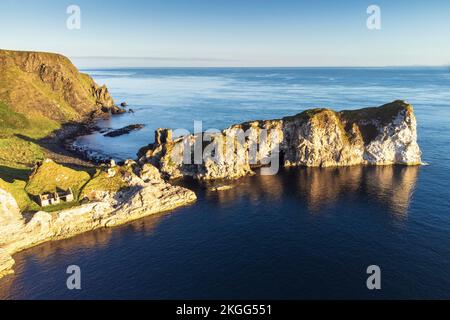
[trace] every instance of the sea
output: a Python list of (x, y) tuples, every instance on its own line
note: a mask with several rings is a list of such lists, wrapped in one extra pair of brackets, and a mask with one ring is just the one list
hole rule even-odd
[[(450, 67), (407, 67), (401, 68), (127, 68), (86, 70), (98, 83), (106, 84), (117, 103), (126, 102), (133, 111), (97, 123), (104, 130), (78, 139), (76, 143), (96, 154), (118, 160), (135, 159), (139, 148), (153, 142), (155, 128), (194, 130), (194, 122), (201, 122), (204, 130), (225, 128), (234, 124), (256, 119), (278, 119), (316, 106), (342, 110), (378, 106), (400, 99), (405, 100), (414, 106), (418, 124), (419, 143), (422, 149), (424, 165), (419, 167), (391, 166), (384, 167), (312, 168), (282, 169), (277, 176), (252, 176), (235, 181), (233, 189), (214, 192), (201, 183), (177, 181), (197, 192), (198, 200), (194, 205), (139, 220), (117, 228), (91, 232), (67, 240), (46, 243), (15, 255), (15, 274), (0, 280), (0, 299), (405, 299), (450, 299)], [(103, 132), (132, 124), (145, 124), (144, 129), (116, 138), (105, 137)], [(68, 267), (74, 265), (81, 269), (81, 290), (68, 290)], [(377, 266), (379, 288), (367, 287), (373, 279), (370, 266)]]

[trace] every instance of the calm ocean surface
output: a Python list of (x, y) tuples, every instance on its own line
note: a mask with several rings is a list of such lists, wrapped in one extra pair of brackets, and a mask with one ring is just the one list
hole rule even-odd
[[(105, 138), (100, 133), (81, 138), (78, 142), (97, 152), (117, 159), (134, 158), (139, 148), (153, 141), (155, 129), (161, 127), (193, 129), (193, 121), (202, 120), (204, 129), (222, 129), (232, 124), (254, 119), (271, 119), (295, 114), (312, 107), (328, 107), (338, 110), (377, 106), (400, 98), (414, 104), (419, 127), (419, 141), (427, 167), (358, 167), (334, 169), (290, 169), (272, 177), (255, 176), (238, 180), (234, 189), (215, 193), (198, 184), (189, 185), (198, 195), (198, 203), (169, 214), (154, 216), (111, 230), (100, 230), (63, 241), (44, 244), (16, 255), (16, 274), (0, 280), (0, 298), (47, 299), (116, 299), (243, 298), (247, 299), (318, 298), (450, 298), (450, 68), (327, 68), (265, 69), (135, 69), (85, 70), (99, 82), (108, 86), (117, 103), (126, 101), (135, 112), (100, 122), (101, 127), (117, 128), (136, 123), (147, 124), (144, 130), (116, 138)], [(82, 291), (69, 291), (66, 287), (66, 267), (75, 264), (82, 269)], [(380, 265), (382, 272), (382, 290), (375, 292), (366, 289), (367, 266)]]

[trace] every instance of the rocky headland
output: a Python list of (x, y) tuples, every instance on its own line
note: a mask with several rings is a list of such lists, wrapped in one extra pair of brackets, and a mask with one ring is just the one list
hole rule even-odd
[[(363, 165), (421, 165), (421, 152), (417, 142), (417, 125), (413, 107), (403, 101), (395, 101), (380, 107), (338, 112), (327, 109), (318, 109), (308, 110), (297, 115), (277, 120), (255, 121), (235, 125), (218, 133), (204, 133), (174, 138), (171, 129), (159, 129), (155, 135), (155, 143), (141, 149), (138, 155), (140, 164), (151, 163), (160, 169), (167, 178), (172, 179), (186, 176), (201, 180), (234, 179), (253, 174), (256, 169), (278, 162), (279, 166), (288, 167), (296, 166), (321, 167)], [(196, 152), (200, 154), (200, 162), (192, 161)]]
[[(100, 228), (107, 228), (117, 226), (153, 214), (169, 211), (196, 201), (196, 196), (194, 192), (179, 186), (173, 186), (163, 180), (158, 170), (151, 165), (138, 166), (132, 161), (128, 161), (126, 165), (104, 167), (91, 180), (87, 174), (85, 182), (82, 174), (72, 184), (81, 181), (82, 186), (79, 191), (80, 204), (74, 207), (50, 212), (40, 211), (33, 213), (23, 213), (14, 196), (0, 188), (0, 277), (13, 272), (14, 261), (12, 255), (20, 251), (47, 241), (60, 240)], [(34, 188), (43, 186), (38, 182), (44, 178), (48, 179), (48, 171), (51, 167), (51, 174), (59, 177), (55, 179), (69, 180), (72, 175), (50, 160), (46, 160), (41, 166), (37, 168), (29, 184), (29, 193)]]

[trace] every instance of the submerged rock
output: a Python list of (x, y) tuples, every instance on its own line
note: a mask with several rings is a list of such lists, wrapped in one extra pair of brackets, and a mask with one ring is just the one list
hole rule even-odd
[[(169, 178), (177, 178), (187, 176), (202, 180), (225, 179), (234, 179), (254, 173), (256, 168), (272, 165), (277, 161), (280, 166), (289, 167), (293, 166), (324, 167), (360, 165), (388, 165), (392, 164), (421, 165), (421, 152), (417, 142), (417, 125), (412, 106), (401, 100), (375, 108), (369, 108), (358, 110), (337, 112), (327, 109), (316, 109), (303, 112), (298, 115), (277, 120), (256, 121), (235, 125), (219, 133), (190, 135), (173, 140), (171, 129), (161, 129), (157, 130), (154, 144), (140, 150), (139, 155), (141, 163), (151, 163), (159, 168), (163, 174)], [(196, 153), (200, 155), (201, 159), (196, 159)], [(196, 150), (200, 146), (200, 152)], [(203, 152), (207, 154), (205, 158)]]
[(111, 114), (116, 115), (118, 115), (126, 113), (126, 110), (123, 108), (116, 106), (114, 106), (110, 108)]
[(130, 125), (122, 128), (120, 129), (114, 130), (104, 135), (106, 137), (116, 137), (124, 135), (129, 134), (134, 131), (137, 131), (142, 129), (146, 126), (142, 124), (133, 124), (135, 125)]

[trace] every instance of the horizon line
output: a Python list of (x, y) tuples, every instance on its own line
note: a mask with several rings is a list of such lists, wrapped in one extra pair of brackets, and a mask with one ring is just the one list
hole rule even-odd
[(81, 70), (98, 69), (115, 69), (119, 68), (138, 69), (324, 69), (328, 68), (343, 69), (367, 69), (410, 68), (450, 68), (450, 65), (399, 65), (377, 66), (366, 66), (362, 65), (348, 66), (293, 66), (227, 66), (161, 66), (130, 66), (123, 65), (119, 66), (85, 67), (80, 68)]
[[(448, 64), (438, 64), (434, 65), (430, 64), (391, 65), (278, 65), (274, 64), (270, 65), (269, 64), (255, 65), (216, 65), (206, 66), (196, 65), (178, 66), (174, 65), (152, 66), (128, 66), (126, 65), (120, 66), (100, 67), (103, 68), (429, 68), (450, 67), (450, 63)], [(181, 62), (226, 62), (230, 63), (235, 62), (243, 62), (242, 60), (218, 58), (200, 58), (190, 57), (186, 58), (174, 57), (164, 57), (152, 56), (148, 57), (142, 56), (137, 57), (117, 56), (69, 56), (70, 59), (85, 60), (95, 59), (104, 60), (133, 60), (137, 61), (142, 60), (146, 60), (158, 62), (164, 61)]]

